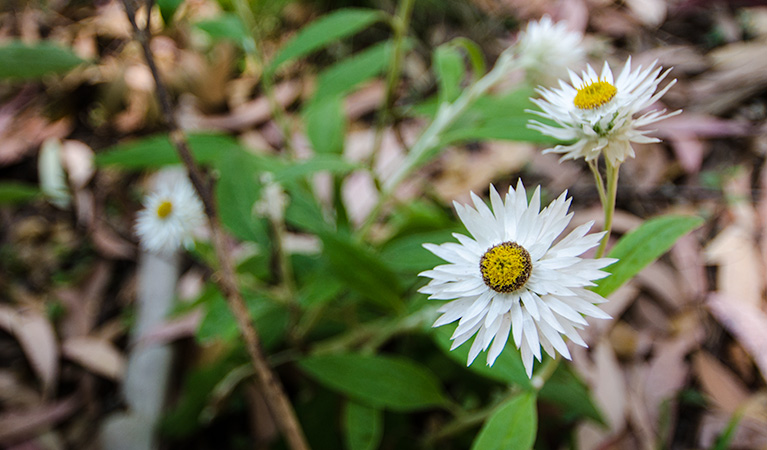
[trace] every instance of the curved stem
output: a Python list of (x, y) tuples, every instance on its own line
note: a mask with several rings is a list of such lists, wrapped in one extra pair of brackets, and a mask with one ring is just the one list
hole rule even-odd
[(604, 215), (605, 219), (604, 228), (605, 234), (596, 252), (596, 258), (600, 258), (604, 255), (611, 231), (613, 218), (616, 205), (617, 187), (618, 182), (619, 166), (614, 166), (608, 161), (606, 165), (607, 179), (606, 203), (603, 202)]
[(441, 134), (453, 124), (473, 103), (506, 75), (514, 66), (517, 61), (514, 47), (510, 47), (500, 55), (493, 69), (475, 83), (469, 87), (452, 103), (444, 103), (440, 106), (434, 119), (423, 132), (410, 150), (405, 160), (384, 184), (379, 199), (359, 231), (360, 237), (365, 238), (378, 217), (384, 204), (392, 196), (394, 191), (409, 174), (427, 161), (435, 152), (439, 145)]
[(218, 270), (214, 277), (234, 316), (258, 381), (271, 412), (292, 450), (308, 450), (309, 447), (291, 404), (279, 379), (275, 374), (267, 361), (259, 336), (251, 320), (245, 301), (238, 287), (233, 260), (228, 248), (228, 238), (221, 225), (210, 188), (205, 182), (202, 172), (195, 162), (189, 147), (185, 134), (180, 128), (173, 113), (169, 94), (161, 78), (149, 45), (150, 34), (149, 21), (143, 30), (136, 23), (134, 6), (131, 0), (123, 0), (125, 10), (134, 32), (135, 37), (141, 45), (147, 63), (154, 78), (158, 100), (168, 127), (170, 139), (189, 174), (190, 180), (201, 199), (210, 226), (211, 238), (219, 265)]
[(603, 206), (606, 202), (606, 196), (604, 184), (601, 174), (599, 171), (598, 158), (587, 162), (590, 169), (594, 177), (600, 200), (600, 201)]
[(384, 129), (392, 110), (395, 100), (395, 92), (400, 75), (403, 57), (404, 57), (404, 40), (407, 34), (415, 0), (401, 0), (395, 16), (391, 18), (390, 22), (394, 32), (392, 53), (386, 80), (385, 99), (383, 108), (379, 114), (376, 127), (374, 142), (369, 164), (372, 171), (375, 166), (375, 162), (383, 141)]

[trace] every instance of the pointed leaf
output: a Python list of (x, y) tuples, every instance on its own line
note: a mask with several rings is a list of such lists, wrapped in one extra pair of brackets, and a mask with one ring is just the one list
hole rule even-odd
[(85, 61), (66, 48), (47, 42), (42, 42), (32, 45), (28, 45), (18, 41), (11, 41), (0, 46), (0, 79), (37, 79), (50, 74), (63, 74)]
[(525, 392), (501, 404), (485, 423), (472, 445), (471, 450), (530, 450), (534, 444), (537, 431), (537, 423), (536, 398), (533, 392)]
[(412, 361), (400, 358), (347, 354), (309, 357), (298, 362), (301, 368), (327, 388), (346, 395), (353, 399), (373, 407), (389, 409), (395, 411), (411, 411), (424, 409), (445, 404), (446, 400), (444, 396), (439, 382), (435, 375), (422, 366)]
[(622, 237), (612, 249), (608, 256), (620, 260), (605, 269), (611, 275), (598, 281), (593, 291), (604, 297), (609, 295), (672, 247), (679, 238), (702, 225), (704, 221), (702, 218), (694, 216), (680, 216), (668, 215), (649, 220)]
[[(180, 164), (181, 162), (166, 133), (116, 145), (95, 156), (96, 164), (102, 166), (115, 165), (129, 169), (157, 168), (165, 165)], [(188, 144), (197, 163), (210, 163), (231, 151), (242, 150), (240, 144), (233, 138), (223, 135), (195, 133), (188, 136)]]
[(15, 182), (4, 182), (0, 184), (0, 205), (6, 205), (22, 203), (26, 202), (40, 195), (40, 191), (36, 186), (28, 184)]
[(304, 114), (307, 130), (307, 135), (316, 153), (323, 154), (333, 153), (334, 154), (339, 154), (343, 152), (346, 127), (346, 118), (341, 98), (336, 96), (333, 96), (312, 102), (306, 109)]
[(381, 410), (350, 401), (348, 402), (344, 411), (344, 427), (346, 442), (346, 446), (348, 450), (374, 450), (378, 448), (383, 434), (383, 415)]
[(342, 9), (326, 15), (306, 26), (289, 42), (282, 48), (269, 67), (268, 71), (273, 71), (286, 61), (302, 57), (324, 47), (334, 41), (354, 34), (385, 17), (377, 10), (351, 9)]

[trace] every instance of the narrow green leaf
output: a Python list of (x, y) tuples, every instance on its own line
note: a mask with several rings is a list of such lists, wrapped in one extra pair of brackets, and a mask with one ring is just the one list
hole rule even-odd
[[(221, 340), (225, 342), (236, 342), (239, 338), (239, 329), (228, 305), (218, 290), (212, 289), (205, 293), (201, 302), (204, 306), (205, 315), (198, 328), (196, 336), (198, 341), (202, 343), (209, 343), (216, 340)], [(251, 319), (256, 323), (264, 348), (271, 348), (279, 343), (285, 334), (288, 323), (288, 312), (283, 308), (274, 304), (268, 299), (262, 296), (245, 293), (245, 300)]]
[(348, 287), (377, 305), (390, 309), (397, 310), (401, 309), (403, 304), (400, 294), (401, 290), (399, 280), (393, 271), (381, 261), (380, 257), (367, 248), (357, 243), (331, 232), (323, 232), (319, 234), (323, 244), (323, 254), (334, 270), (334, 275), (340, 280), (346, 283)]
[(450, 41), (451, 45), (462, 48), (466, 51), (474, 72), (473, 77), (475, 80), (481, 78), (486, 72), (486, 65), (484, 59), (484, 54), (480, 46), (470, 39), (463, 37), (459, 37)]
[(322, 48), (334, 41), (354, 34), (376, 22), (383, 19), (384, 15), (380, 11), (365, 9), (354, 9), (350, 8), (335, 11), (320, 18), (305, 27), (289, 42), (285, 45), (272, 62), (268, 70), (273, 71), (287, 61), (302, 57)]
[(348, 402), (344, 411), (344, 427), (346, 442), (346, 446), (348, 450), (374, 450), (378, 448), (383, 434), (383, 415), (381, 410), (363, 405), (356, 402)]
[(530, 450), (534, 444), (537, 431), (537, 423), (536, 398), (533, 392), (525, 392), (500, 405), (484, 425), (472, 445), (471, 450)]
[(19, 41), (11, 41), (0, 46), (0, 79), (37, 79), (50, 74), (63, 74), (84, 62), (68, 48), (62, 47), (45, 41), (30, 46)]
[(382, 73), (388, 67), (392, 46), (390, 40), (370, 47), (338, 62), (318, 74), (317, 81), (317, 87), (313, 102), (327, 97), (343, 96), (349, 93), (362, 83)]
[[(174, 148), (166, 133), (116, 145), (95, 156), (95, 163), (100, 166), (114, 165), (129, 169), (157, 168), (162, 166), (181, 163)], [(214, 161), (229, 152), (242, 150), (240, 144), (233, 138), (225, 135), (209, 134), (189, 134), (188, 143), (197, 163), (209, 163)]]
[(593, 291), (604, 297), (608, 296), (648, 265), (665, 253), (679, 238), (702, 225), (704, 221), (702, 218), (694, 216), (682, 216), (668, 215), (649, 220), (621, 238), (609, 253), (608, 257), (620, 259), (619, 261), (605, 269), (611, 275), (598, 281)]
[(432, 242), (445, 242), (452, 239), (452, 231), (458, 230), (438, 230), (407, 235), (389, 242), (381, 249), (381, 259), (388, 265), (398, 271), (416, 273), (433, 268), (438, 265), (444, 264), (444, 261), (429, 251), (423, 248), (423, 243)]
[(239, 16), (232, 13), (225, 13), (214, 19), (206, 20), (195, 23), (194, 26), (208, 34), (212, 39), (225, 39), (233, 41), (242, 47), (245, 41), (251, 39), (251, 37)]
[[(533, 389), (527, 375), (518, 350), (513, 346), (513, 341), (509, 341), (506, 346), (492, 366), (487, 366), (484, 361), (485, 355), (481, 354), (476, 359), (467, 369), (493, 380), (506, 384), (515, 384), (526, 389)], [(461, 366), (466, 367), (471, 342), (466, 343), (451, 351), (451, 343), (450, 338), (456, 326), (452, 324), (433, 329), (431, 335), (434, 342), (445, 354)]]
[(26, 202), (36, 197), (40, 194), (39, 187), (29, 184), (14, 182), (4, 182), (0, 184), (0, 205), (12, 205)]
[(285, 216), (287, 223), (294, 227), (313, 233), (321, 233), (330, 229), (330, 225), (325, 219), (323, 212), (316, 199), (312, 191), (302, 184), (293, 182), (283, 184), (289, 194), (291, 200), (287, 208)]
[(171, 23), (177, 9), (182, 4), (184, 0), (157, 0), (157, 4), (159, 7), (160, 11), (163, 21), (167, 24)]
[(299, 362), (300, 367), (324, 386), (365, 404), (373, 407), (405, 412), (424, 409), (445, 404), (446, 400), (443, 394), (438, 379), (426, 368), (408, 359), (378, 356), (367, 356), (352, 354), (308, 357)]
[(232, 151), (223, 156), (220, 160), (218, 166), (220, 177), (215, 187), (215, 193), (220, 217), (223, 223), (234, 235), (240, 239), (266, 244), (268, 240), (265, 222), (254, 214), (254, 205), (260, 199), (262, 190), (259, 176), (263, 173), (263, 169), (258, 158), (243, 151)]
[(316, 153), (323, 154), (339, 154), (343, 152), (346, 129), (346, 117), (341, 98), (336, 96), (328, 97), (312, 102), (304, 112), (305, 119), (308, 137)]
[(439, 87), (439, 98), (440, 103), (453, 101), (461, 94), (461, 84), (465, 75), (465, 69), (463, 57), (459, 51), (451, 45), (447, 44), (439, 47), (435, 50), (433, 66)]

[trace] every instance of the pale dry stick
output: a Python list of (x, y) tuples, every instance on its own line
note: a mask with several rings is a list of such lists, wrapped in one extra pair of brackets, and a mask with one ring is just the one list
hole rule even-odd
[(291, 450), (308, 450), (309, 447), (294, 410), (279, 379), (272, 370), (267, 361), (257, 332), (250, 320), (245, 302), (238, 288), (233, 262), (227, 248), (227, 237), (220, 224), (210, 190), (204, 179), (202, 172), (196, 164), (190, 151), (184, 132), (179, 127), (172, 112), (170, 97), (161, 79), (149, 45), (149, 24), (151, 13), (148, 9), (147, 25), (142, 29), (136, 24), (135, 9), (131, 0), (123, 0), (128, 18), (133, 28), (136, 40), (141, 44), (147, 64), (154, 78), (157, 95), (169, 132), (170, 139), (187, 170), (191, 181), (203, 203), (205, 212), (209, 222), (213, 244), (219, 264), (216, 280), (234, 316), (250, 357), (258, 381), (270, 409)]

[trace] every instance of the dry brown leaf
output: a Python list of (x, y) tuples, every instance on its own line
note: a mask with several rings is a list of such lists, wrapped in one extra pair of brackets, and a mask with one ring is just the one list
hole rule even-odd
[(0, 304), (0, 326), (15, 337), (24, 351), (27, 360), (42, 384), (44, 396), (51, 394), (57, 381), (59, 370), (59, 361), (58, 344), (54, 330), (51, 324), (45, 316), (31, 309), (19, 310)]
[[(758, 420), (748, 417), (743, 417), (739, 423), (730, 442), (729, 448), (734, 449), (762, 450), (767, 448), (767, 424), (763, 421)], [(703, 448), (712, 448), (717, 438), (725, 429), (732, 418), (730, 415), (717, 412), (710, 412), (705, 415), (701, 421), (699, 436), (699, 445)]]
[(378, 79), (366, 84), (351, 94), (346, 97), (344, 105), (347, 117), (352, 121), (376, 110), (383, 104), (385, 97), (385, 85), (383, 81)]
[(701, 299), (708, 288), (708, 284), (702, 254), (702, 249), (697, 237), (693, 234), (688, 234), (678, 239), (670, 251), (670, 257), (678, 273), (680, 281), (680, 288), (685, 294), (687, 298), (693, 301)]
[(677, 337), (673, 339), (659, 342), (655, 346), (655, 354), (650, 362), (645, 376), (640, 379), (645, 406), (650, 416), (651, 423), (658, 424), (660, 419), (664, 402), (674, 399), (677, 393), (685, 386), (690, 370), (689, 366), (685, 361), (686, 356), (691, 350), (699, 345), (699, 341), (702, 337), (702, 333), (689, 333)]
[(734, 300), (723, 293), (713, 292), (707, 298), (706, 305), (712, 314), (729, 332), (733, 334), (745, 349), (750, 353), (761, 373), (763, 378), (767, 379), (767, 341), (767, 315), (757, 306)]
[(679, 283), (677, 271), (662, 261), (656, 261), (645, 268), (635, 277), (642, 287), (646, 288), (659, 300), (668, 308), (672, 309), (673, 311), (681, 309), (689, 300), (683, 292)]
[(454, 148), (445, 151), (441, 160), (442, 170), (438, 178), (433, 182), (436, 192), (447, 202), (455, 200), (462, 202), (468, 202), (470, 192), (486, 192), (490, 183), (500, 178), (506, 183), (516, 184), (516, 180), (510, 180), (508, 174), (516, 173), (528, 162), (535, 152), (531, 144), (497, 141), (492, 141), (484, 144), (480, 151), (470, 151)]
[(731, 414), (735, 412), (749, 397), (749, 393), (747, 389), (731, 371), (710, 354), (702, 350), (697, 352), (693, 356), (693, 369), (705, 393), (724, 411)]
[(724, 229), (709, 243), (705, 250), (705, 256), (707, 261), (718, 266), (717, 277), (717, 290), (735, 302), (757, 308), (761, 304), (765, 281), (762, 275), (764, 271), (761, 265), (761, 259), (756, 249), (757, 245), (750, 233), (740, 225), (734, 224)]
[(92, 337), (74, 337), (66, 340), (62, 346), (62, 352), (64, 356), (78, 363), (87, 369), (97, 374), (118, 382), (122, 377), (125, 369), (125, 358), (111, 342), (105, 340)]
[(91, 234), (91, 238), (98, 251), (106, 257), (112, 259), (132, 259), (135, 255), (135, 246), (118, 235), (113, 231), (102, 221), (98, 219), (94, 221), (94, 226)]
[(653, 27), (659, 26), (665, 20), (667, 12), (667, 5), (665, 0), (627, 0), (625, 2), (633, 14), (639, 21), (645, 25)]
[(35, 436), (43, 430), (69, 417), (80, 407), (81, 401), (77, 396), (73, 396), (56, 403), (44, 405), (30, 410), (9, 412), (0, 415), (0, 444), (6, 445), (26, 439)]
[(623, 372), (610, 343), (606, 338), (602, 338), (594, 347), (592, 351), (593, 359), (593, 367), (589, 374), (583, 374), (591, 390), (595, 403), (603, 413), (611, 434), (616, 435), (625, 429), (626, 421), (626, 407), (627, 403), (626, 390), (626, 382)]
[(691, 104), (685, 109), (699, 111), (716, 115), (720, 115), (742, 103), (755, 94), (762, 91), (767, 83), (767, 47), (763, 41), (752, 41), (729, 44), (711, 52), (710, 56), (714, 62), (713, 70), (706, 73), (692, 83), (690, 95)]

